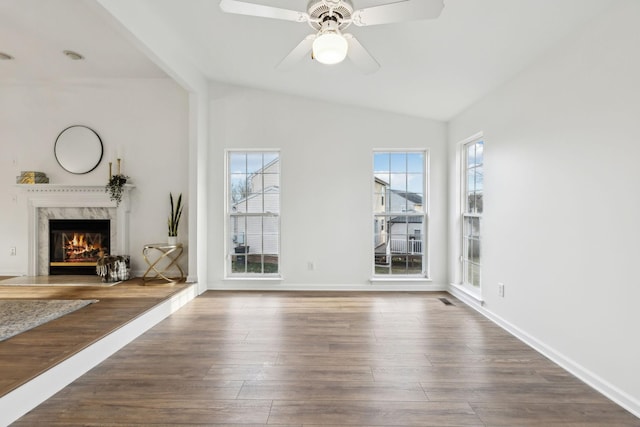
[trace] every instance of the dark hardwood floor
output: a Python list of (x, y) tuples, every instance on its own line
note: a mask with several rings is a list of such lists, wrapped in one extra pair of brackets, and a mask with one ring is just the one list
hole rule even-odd
[[(589, 387), (449, 295), (436, 293), (407, 293), (209, 292), (194, 300), (16, 422), (15, 426), (175, 425), (269, 425), (290, 426), (337, 425), (494, 426), (640, 426), (640, 420)], [(455, 304), (446, 305), (438, 298), (446, 298)]]
[[(15, 278), (5, 278), (0, 283), (0, 299), (98, 299), (99, 302), (20, 334), (0, 343), (0, 396), (4, 395), (125, 324), (187, 286), (192, 285), (181, 284), (171, 285), (160, 282), (154, 282), (154, 286), (142, 286), (142, 279), (134, 279), (112, 286), (80, 286), (84, 283), (99, 284), (99, 279), (80, 276), (65, 279), (58, 276), (43, 276), (36, 278), (25, 277)], [(45, 286), (45, 282), (56, 282), (56, 280), (79, 284), (76, 286)], [(2, 285), (5, 280), (15, 283), (38, 283), (41, 285)]]

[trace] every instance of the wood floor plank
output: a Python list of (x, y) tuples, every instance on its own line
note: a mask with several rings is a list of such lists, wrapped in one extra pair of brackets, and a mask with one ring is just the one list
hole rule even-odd
[(291, 366), (299, 365), (308, 366), (320, 366), (324, 365), (335, 366), (368, 366), (372, 368), (414, 366), (420, 367), (433, 365), (423, 353), (399, 353), (390, 354), (384, 353), (380, 354), (376, 353), (332, 353), (318, 354), (284, 353), (279, 354), (276, 364), (280, 365)]
[(473, 408), (481, 419), (489, 426), (558, 426), (563, 426), (636, 427), (640, 426), (640, 420), (632, 415), (620, 410), (614, 403), (607, 402), (583, 404), (571, 403), (547, 403), (510, 402), (506, 403), (475, 403), (471, 404)]
[(593, 390), (585, 389), (584, 384), (576, 385), (557, 384), (552, 386), (550, 384), (518, 383), (497, 384), (493, 382), (478, 383), (469, 381), (462, 384), (452, 384), (435, 386), (421, 383), (427, 397), (432, 401), (464, 401), (472, 403), (501, 403), (505, 402), (514, 403), (524, 402), (535, 403), (558, 403), (556, 402), (587, 404), (602, 402), (602, 396)]
[(239, 399), (288, 400), (338, 400), (342, 401), (355, 400), (398, 401), (403, 402), (428, 401), (424, 391), (419, 383), (383, 382), (310, 381), (301, 382), (281, 381), (245, 381), (238, 395)]
[(436, 402), (400, 402), (378, 401), (274, 401), (268, 423), (283, 423), (300, 422), (304, 425), (310, 424), (333, 425), (386, 426), (484, 426), (484, 424), (471, 407), (466, 403)]
[[(184, 284), (151, 286), (142, 286), (142, 279), (134, 279), (112, 286), (81, 286), (86, 276), (79, 276), (68, 280), (77, 280), (77, 286), (37, 286), (21, 285), (3, 286), (0, 281), (0, 299), (99, 299), (98, 303), (93, 304), (20, 334), (0, 343), (0, 397), (35, 377), (56, 364), (79, 351), (135, 318), (174, 294), (191, 285)], [(94, 284), (95, 278), (91, 276), (88, 280)], [(20, 278), (25, 282), (29, 278)]]
[[(16, 426), (168, 425), (341, 426), (622, 426), (640, 426), (639, 420), (448, 294), (438, 293), (241, 292), (219, 291), (204, 293), (15, 423)], [(52, 348), (39, 355), (28, 356), (25, 348), (15, 345), (22, 355), (36, 362), (47, 358)], [(455, 305), (446, 307), (438, 298), (447, 297)], [(20, 364), (13, 361), (12, 368), (20, 371)]]
[[(271, 410), (271, 401), (243, 400), (182, 399), (176, 396), (168, 398), (161, 398), (137, 400), (132, 400), (125, 397), (107, 400), (96, 398), (75, 400), (75, 402), (52, 400), (41, 405), (42, 419), (65, 423), (69, 426), (85, 425), (103, 420), (116, 421), (121, 425), (137, 424), (141, 425), (164, 424), (171, 425), (183, 423), (198, 423), (210, 425), (220, 423), (266, 424)], [(46, 425), (46, 422), (42, 424), (37, 424), (37, 417), (31, 414), (27, 414), (15, 425)]]
[(231, 400), (236, 399), (243, 385), (243, 381), (213, 381), (198, 379), (171, 379), (171, 389), (166, 386), (167, 378), (155, 376), (151, 378), (145, 377), (130, 379), (116, 379), (112, 378), (107, 382), (102, 381), (100, 377), (88, 376), (80, 379), (55, 396), (52, 400), (64, 401), (70, 395), (83, 396), (82, 401), (87, 402), (92, 401), (92, 396), (99, 395), (100, 400), (120, 400), (124, 394), (133, 401), (170, 399), (177, 396), (181, 399), (220, 400)]
[(529, 351), (527, 354), (519, 356), (507, 355), (491, 355), (459, 354), (441, 355), (427, 354), (426, 357), (432, 366), (451, 367), (490, 367), (527, 366), (535, 368), (537, 372), (549, 366), (549, 360), (542, 355)]
[(541, 384), (546, 385), (550, 383), (532, 368), (527, 366), (513, 367), (440, 367), (433, 366), (429, 367), (389, 367), (372, 369), (373, 375), (376, 381), (405, 380), (413, 380), (418, 381), (429, 386), (454, 383), (479, 383), (499, 385), (506, 384)]
[(332, 381), (336, 382), (349, 381), (363, 382), (364, 381), (372, 382), (373, 378), (371, 370), (368, 366), (281, 366), (247, 365), (236, 366), (232, 365), (215, 365), (209, 371), (204, 379), (231, 380), (240, 380), (253, 381), (257, 380), (270, 381)]

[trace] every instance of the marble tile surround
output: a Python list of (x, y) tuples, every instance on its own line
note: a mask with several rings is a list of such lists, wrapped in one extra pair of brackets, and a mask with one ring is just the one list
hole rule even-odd
[(38, 258), (37, 275), (49, 275), (49, 219), (110, 219), (110, 248), (118, 248), (117, 215), (116, 208), (100, 207), (45, 207), (37, 209), (37, 216), (38, 220), (37, 229), (37, 241), (36, 246), (38, 251), (37, 260)]

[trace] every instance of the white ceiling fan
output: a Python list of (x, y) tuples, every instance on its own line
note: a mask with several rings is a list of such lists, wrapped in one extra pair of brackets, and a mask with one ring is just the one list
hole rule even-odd
[(380, 65), (352, 34), (342, 32), (352, 24), (360, 27), (393, 23), (406, 21), (438, 18), (444, 6), (443, 0), (402, 0), (371, 7), (355, 10), (351, 0), (309, 0), (306, 12), (286, 9), (236, 0), (221, 0), (220, 7), (224, 12), (238, 14), (308, 23), (315, 31), (300, 42), (278, 65), (278, 69), (289, 69), (310, 52), (313, 59), (324, 64), (336, 64), (343, 61), (347, 55), (359, 69), (368, 74), (377, 71)]

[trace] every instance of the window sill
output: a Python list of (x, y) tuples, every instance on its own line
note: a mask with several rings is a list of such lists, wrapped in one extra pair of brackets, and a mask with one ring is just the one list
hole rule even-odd
[(226, 281), (281, 281), (283, 280), (282, 276), (228, 276), (223, 279)]
[(378, 277), (376, 276), (369, 279), (370, 283), (381, 282), (428, 282), (428, 283), (432, 282), (432, 279), (425, 277), (413, 276), (415, 277)]

